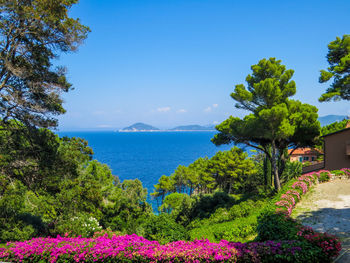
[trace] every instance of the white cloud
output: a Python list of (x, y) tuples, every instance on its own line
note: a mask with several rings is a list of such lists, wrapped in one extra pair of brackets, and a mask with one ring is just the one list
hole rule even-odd
[(104, 124), (100, 125), (97, 125), (97, 128), (110, 128), (113, 126), (109, 125)]
[(207, 107), (208, 108), (204, 109), (204, 112), (211, 112), (212, 110), (212, 108), (211, 107)]
[(180, 109), (176, 112), (179, 113), (186, 113), (188, 111), (185, 109)]
[(221, 122), (215, 121), (213, 121), (213, 124), (216, 125), (220, 123)]
[(160, 112), (167, 112), (171, 110), (171, 108), (169, 107), (160, 107), (162, 108), (157, 108), (157, 111)]
[(211, 111), (219, 106), (218, 104), (212, 104), (212, 106), (210, 106), (205, 109), (204, 108), (204, 112), (213, 112)]

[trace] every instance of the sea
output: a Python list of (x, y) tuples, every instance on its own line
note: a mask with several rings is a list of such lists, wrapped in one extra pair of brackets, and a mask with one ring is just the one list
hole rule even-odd
[(215, 146), (211, 141), (216, 132), (215, 131), (161, 132), (117, 132), (109, 131), (107, 132), (58, 132), (58, 136), (79, 137), (87, 140), (94, 153), (93, 158), (102, 163), (106, 164), (111, 168), (113, 175), (118, 176), (121, 181), (128, 179), (139, 179), (148, 191), (148, 200), (156, 211), (156, 201), (151, 199), (149, 194), (154, 191), (154, 186), (162, 175), (171, 175), (178, 165), (183, 165), (187, 166), (200, 157), (212, 157), (217, 152), (231, 149), (232, 145)]

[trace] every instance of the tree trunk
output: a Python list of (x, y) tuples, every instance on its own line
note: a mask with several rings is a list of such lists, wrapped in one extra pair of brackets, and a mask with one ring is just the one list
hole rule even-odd
[[(285, 169), (287, 160), (288, 160), (288, 149), (285, 149), (282, 153), (280, 153), (279, 159), (278, 172), (280, 176), (281, 174), (281, 177)], [(292, 178), (287, 177), (289, 178), (282, 178), (287, 181), (288, 181)]]
[(273, 173), (274, 175), (274, 185), (275, 189), (277, 192), (280, 191), (281, 187), (280, 183), (278, 170), (276, 156), (276, 148), (275, 141), (272, 141), (272, 146), (271, 144), (272, 150), (271, 161)]
[[(270, 187), (271, 186), (273, 185), (272, 180), (273, 182), (272, 175), (271, 166), (271, 162), (267, 154), (265, 154), (264, 163), (264, 175), (265, 185)], [(271, 148), (270, 146), (268, 150), (270, 155), (271, 155)]]

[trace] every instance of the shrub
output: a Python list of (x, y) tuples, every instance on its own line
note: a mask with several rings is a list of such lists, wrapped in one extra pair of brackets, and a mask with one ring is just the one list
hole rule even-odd
[(319, 247), (314, 246), (306, 241), (268, 241), (264, 242), (253, 242), (241, 245), (236, 247), (242, 254), (238, 262), (242, 263), (259, 262), (269, 263), (272, 262), (296, 263), (315, 262), (330, 262), (325, 260), (324, 255)]
[(61, 218), (55, 228), (55, 231), (60, 234), (65, 234), (72, 237), (78, 237), (76, 236), (87, 237), (92, 237), (95, 232), (102, 230), (102, 228), (99, 224), (98, 220), (97, 219), (86, 214), (81, 213), (69, 219)]
[(228, 209), (223, 208), (219, 208), (210, 216), (209, 221), (215, 223), (219, 223), (229, 221), (231, 218), (230, 213), (226, 210)]
[(175, 222), (174, 217), (164, 213), (157, 216), (152, 216), (147, 220), (143, 226), (144, 233), (143, 236), (150, 240), (156, 240), (162, 244), (169, 242), (180, 240), (187, 240), (188, 236), (185, 228), (181, 225)]
[(330, 177), (330, 174), (327, 172), (321, 172), (319, 178), (319, 182), (325, 182), (329, 181)]
[(257, 234), (258, 232), (257, 241), (278, 240), (293, 240), (297, 239), (297, 234), (299, 230), (300, 223), (289, 217), (281, 213), (270, 212), (260, 216), (258, 219)]
[(208, 218), (219, 208), (229, 208), (236, 203), (236, 200), (230, 195), (224, 192), (215, 192), (214, 194), (210, 194), (199, 196), (197, 200), (194, 203), (191, 210), (190, 215), (190, 219), (201, 218), (199, 219)]
[(310, 227), (303, 226), (297, 234), (299, 236), (306, 239), (307, 241), (316, 246), (322, 249), (322, 250), (328, 259), (329, 261), (333, 258), (339, 255), (339, 253), (341, 250), (341, 244), (339, 240), (336, 236), (328, 234), (329, 233), (320, 233), (316, 232)]
[(336, 176), (341, 177), (339, 176), (345, 175), (345, 171), (341, 170), (334, 170), (330, 172)]

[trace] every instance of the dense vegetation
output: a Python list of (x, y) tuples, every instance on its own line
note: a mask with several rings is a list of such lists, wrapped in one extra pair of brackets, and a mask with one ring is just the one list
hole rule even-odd
[[(329, 171), (321, 171), (317, 173), (312, 173), (301, 176), (291, 185), (283, 190), (283, 194), (278, 196), (279, 201), (275, 203), (269, 202), (269, 206), (258, 218), (256, 242), (241, 243), (222, 240), (217, 243), (211, 243), (207, 240), (196, 240), (192, 242), (178, 241), (162, 245), (155, 241), (151, 241), (136, 235), (129, 235), (119, 236), (114, 233), (97, 232), (93, 238), (71, 238), (67, 237), (47, 238), (38, 238), (23, 242), (9, 243), (8, 247), (0, 249), (0, 258), (14, 262), (30, 262), (35, 261), (48, 262), (155, 262), (254, 262), (329, 262), (338, 255), (341, 248), (339, 240), (335, 236), (315, 232), (312, 228), (306, 227), (288, 217), (295, 205), (317, 180), (322, 181), (321, 179), (329, 180), (331, 175)], [(337, 173), (350, 175), (350, 169), (343, 169)]]
[(91, 159), (93, 153), (84, 140), (76, 138), (60, 138), (47, 129), (39, 129), (35, 131), (35, 140), (28, 140), (25, 127), (17, 127), (10, 131), (6, 130), (0, 131), (0, 163), (1, 175), (0, 224), (0, 239), (3, 241), (28, 239), (34, 236), (53, 235), (68, 233), (76, 235), (90, 236), (99, 229), (110, 227), (114, 230), (130, 232), (135, 232), (139, 221), (151, 214), (151, 207), (146, 201), (147, 193), (139, 180), (126, 180), (120, 183), (118, 178), (112, 175), (109, 167)]

